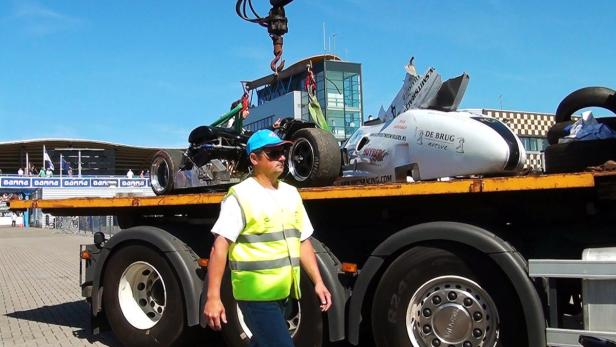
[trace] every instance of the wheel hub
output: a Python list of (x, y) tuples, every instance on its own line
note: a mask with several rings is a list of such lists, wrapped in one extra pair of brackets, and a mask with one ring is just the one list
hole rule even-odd
[(156, 192), (161, 192), (165, 189), (168, 184), (170, 175), (169, 168), (167, 164), (164, 159), (160, 158), (156, 158), (152, 164), (151, 177), (151, 184), (153, 188)]
[(314, 149), (309, 141), (303, 138), (298, 138), (291, 148), (289, 164), (289, 171), (297, 181), (304, 181), (308, 179), (312, 171), (314, 153)]
[(137, 329), (148, 329), (156, 325), (162, 317), (164, 313), (166, 302), (166, 290), (164, 282), (157, 270), (149, 263), (139, 261), (129, 265), (121, 276), (118, 288), (118, 296), (121, 312), (129, 323)]
[(466, 278), (455, 276), (442, 276), (427, 282), (418, 289), (412, 297), (407, 310), (407, 330), (413, 346), (440, 346), (473, 347), (494, 346), (498, 340), (498, 330), (499, 320), (495, 304), (489, 295), (475, 282)]

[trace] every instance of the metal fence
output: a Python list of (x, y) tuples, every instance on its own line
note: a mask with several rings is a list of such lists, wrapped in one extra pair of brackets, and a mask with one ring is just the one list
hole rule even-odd
[(92, 234), (96, 232), (102, 232), (106, 234), (116, 234), (120, 229), (114, 216), (63, 216), (61, 217), (55, 217), (54, 221), (49, 221), (49, 226), (56, 229), (66, 232), (75, 233)]

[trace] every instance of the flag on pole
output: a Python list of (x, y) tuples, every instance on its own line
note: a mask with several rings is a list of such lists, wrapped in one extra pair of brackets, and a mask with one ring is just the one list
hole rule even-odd
[(46, 151), (45, 144), (43, 147), (43, 152), (44, 166), (46, 167), (45, 163), (48, 162), (49, 162), (49, 169), (54, 170), (54, 166), (52, 161), (50, 157)]
[(27, 151), (26, 153), (26, 169), (24, 170), (24, 174), (27, 176), (29, 176), (31, 172), (30, 172), (31, 170), (29, 162), (29, 156)]

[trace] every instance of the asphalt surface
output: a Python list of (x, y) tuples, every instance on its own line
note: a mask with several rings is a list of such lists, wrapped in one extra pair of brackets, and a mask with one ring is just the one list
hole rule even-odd
[[(89, 306), (81, 295), (79, 283), (79, 245), (92, 243), (92, 235), (69, 233), (53, 229), (0, 227), (0, 346), (122, 346), (110, 330), (94, 337), (90, 333)], [(221, 341), (204, 340), (199, 332), (186, 345), (193, 346), (225, 347)], [(351, 346), (344, 343), (332, 345), (339, 347)]]

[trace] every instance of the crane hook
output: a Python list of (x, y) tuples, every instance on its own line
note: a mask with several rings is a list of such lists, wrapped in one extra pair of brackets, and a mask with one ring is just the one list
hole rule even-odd
[(282, 55), (283, 51), (281, 47), (278, 52), (275, 52), (275, 57), (271, 62), (270, 67), (276, 76), (277, 75), (284, 69), (285, 62), (286, 61), (282, 59)]

